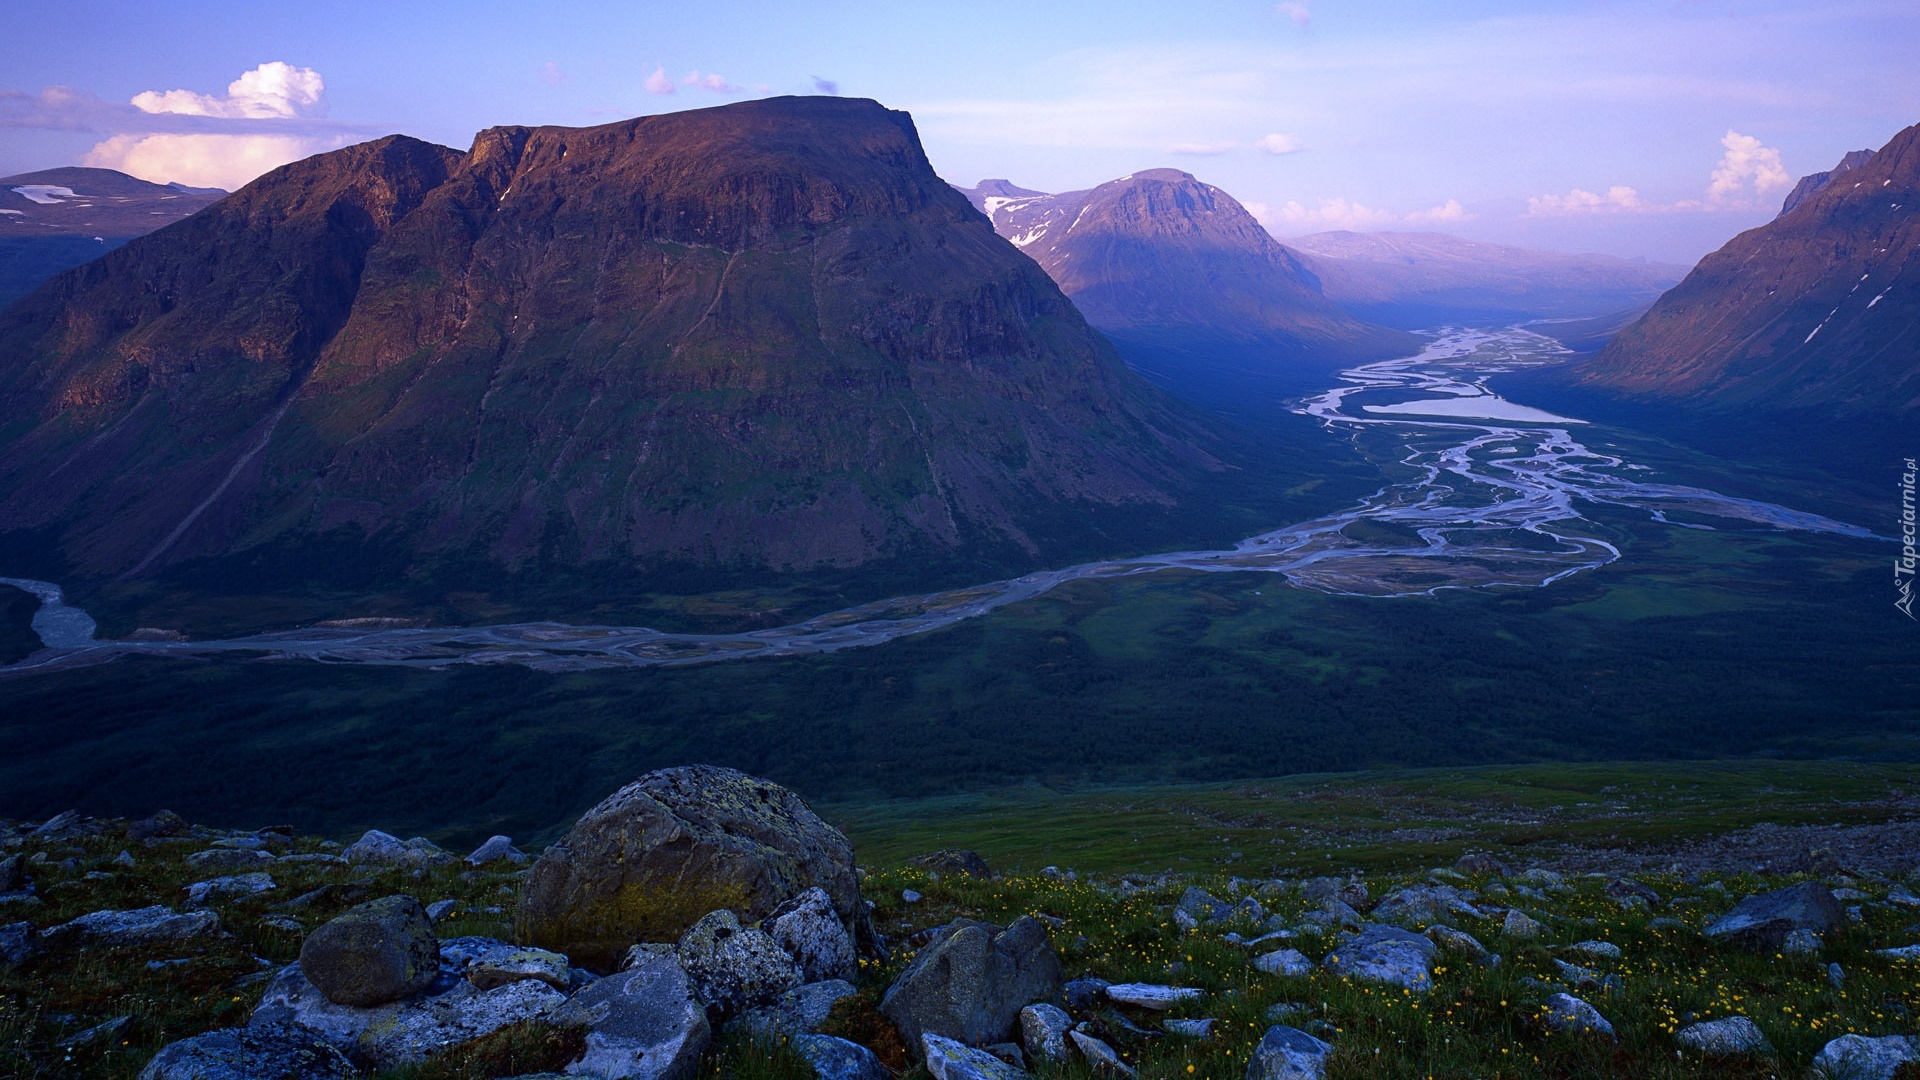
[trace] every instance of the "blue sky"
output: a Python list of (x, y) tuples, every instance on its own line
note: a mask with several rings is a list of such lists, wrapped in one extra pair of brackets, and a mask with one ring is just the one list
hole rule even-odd
[(961, 185), (994, 175), (1047, 191), (1083, 187), (1148, 167), (1178, 166), (1235, 194), (1282, 236), (1333, 228), (1429, 228), (1501, 242), (1689, 261), (1770, 217), (1791, 180), (1920, 121), (1920, 5), (1910, 0), (1841, 0), (1831, 3), (1593, 0), (1550, 2), (1351, 0), (917, 4), (883, 3), (275, 4), (183, 2), (142, 6), (79, 1), (15, 6), (0, 56), (0, 174), (87, 161), (155, 178), (229, 186), (291, 157), (395, 130), (464, 148), (479, 128), (506, 123), (584, 125), (759, 96), (830, 89), (912, 111), (936, 169)]

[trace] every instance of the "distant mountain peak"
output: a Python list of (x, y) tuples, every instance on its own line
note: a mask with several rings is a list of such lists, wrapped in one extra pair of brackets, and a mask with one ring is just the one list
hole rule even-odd
[(1875, 151), (1868, 149), (1849, 151), (1833, 169), (1803, 176), (1787, 196), (1777, 217), (1786, 215), (1817, 192), (1835, 177), (1866, 165), (1874, 159)]

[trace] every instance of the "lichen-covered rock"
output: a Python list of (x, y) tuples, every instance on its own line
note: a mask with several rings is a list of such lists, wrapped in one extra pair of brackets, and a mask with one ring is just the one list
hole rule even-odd
[(804, 1034), (792, 1039), (792, 1047), (811, 1067), (817, 1080), (891, 1080), (892, 1075), (872, 1052), (864, 1046), (837, 1037), (815, 1034)]
[(787, 789), (730, 769), (690, 765), (651, 773), (628, 785), (584, 814), (560, 841), (540, 854), (524, 883), (515, 923), (521, 940), (566, 954), (589, 970), (611, 970), (635, 941), (673, 941), (709, 912), (728, 908), (747, 921), (761, 920), (787, 900), (816, 885), (825, 891), (845, 924), (865, 941), (866, 911), (860, 901), (851, 844)]
[(43, 938), (77, 934), (110, 945), (125, 945), (177, 940), (220, 933), (219, 918), (212, 911), (201, 910), (178, 913), (164, 906), (157, 905), (140, 909), (95, 911), (42, 931)]
[(959, 849), (949, 849), (929, 853), (910, 860), (911, 865), (942, 874), (964, 874), (983, 879), (994, 876), (990, 866), (976, 851)]
[(1401, 986), (1418, 993), (1429, 989), (1432, 984), (1431, 971), (1438, 947), (1424, 936), (1384, 924), (1367, 924), (1361, 931), (1328, 954), (1322, 961), (1324, 968), (1338, 975)]
[(453, 856), (422, 836), (403, 841), (396, 837), (378, 830), (368, 830), (360, 839), (342, 851), (342, 855), (349, 863), (366, 865), (417, 868), (450, 864), (455, 861)]
[(792, 1038), (817, 1031), (827, 1021), (835, 1002), (858, 993), (853, 984), (844, 980), (835, 979), (810, 983), (786, 992), (769, 1004), (744, 1011), (730, 1023), (729, 1028), (765, 1040)]
[(878, 1010), (894, 1023), (907, 1047), (921, 1047), (924, 1032), (976, 1045), (1012, 1039), (1020, 1010), (1028, 1003), (1052, 999), (1061, 989), (1061, 967), (1042, 922), (1026, 915), (1003, 930), (984, 923), (957, 921), (927, 944), (883, 996)]
[(1789, 934), (1796, 930), (1806, 930), (1823, 936), (1845, 925), (1846, 915), (1839, 902), (1825, 886), (1816, 881), (1806, 881), (1781, 890), (1748, 896), (1740, 901), (1732, 911), (1708, 924), (1703, 932), (1707, 937), (1758, 951), (1774, 951), (1781, 948)]
[(1546, 929), (1541, 923), (1516, 908), (1508, 911), (1503, 921), (1502, 932), (1509, 937), (1525, 940), (1538, 939)]
[(1746, 1016), (1734, 1016), (1690, 1025), (1675, 1033), (1675, 1041), (1682, 1046), (1700, 1053), (1722, 1056), (1761, 1056), (1774, 1054), (1774, 1049), (1756, 1024)]
[(588, 1029), (585, 1054), (566, 1068), (566, 1073), (609, 1080), (682, 1080), (695, 1075), (711, 1036), (705, 1008), (694, 998), (692, 982), (672, 955), (652, 954), (641, 958), (634, 966), (598, 980), (576, 993), (553, 1017), (556, 1024), (584, 1024)]
[(1831, 1040), (1811, 1062), (1810, 1074), (1820, 1080), (1892, 1080), (1904, 1064), (1920, 1061), (1920, 1039), (1895, 1035), (1876, 1038), (1850, 1034)]
[(913, 1044), (920, 1048), (931, 1080), (1027, 1080), (1027, 1073), (981, 1049), (975, 1049), (953, 1039), (928, 1032)]
[(1064, 1063), (1067, 1059), (1066, 1035), (1073, 1025), (1071, 1017), (1063, 1010), (1051, 1004), (1038, 1003), (1024, 1007), (1019, 1014), (1021, 1043), (1027, 1056), (1033, 1060)]
[(281, 970), (270, 983), (249, 1024), (250, 1028), (285, 1026), (301, 1029), (338, 1047), (356, 1062), (379, 1070), (419, 1062), (514, 1023), (552, 1017), (567, 1000), (563, 994), (538, 980), (523, 980), (482, 992), (466, 980), (449, 976), (436, 980), (426, 993), (371, 1008), (334, 1003), (314, 985), (297, 962)]
[(358, 1075), (353, 1063), (329, 1043), (296, 1030), (263, 1027), (217, 1030), (170, 1044), (153, 1057), (139, 1075), (139, 1080), (347, 1080)]
[(763, 920), (761, 928), (797, 962), (807, 982), (849, 978), (856, 972), (857, 958), (854, 943), (830, 898), (822, 888), (814, 887), (784, 902)]
[(1254, 965), (1258, 970), (1266, 973), (1285, 977), (1306, 976), (1311, 974), (1315, 969), (1314, 962), (1296, 949), (1284, 948), (1261, 955), (1253, 961)]
[(1254, 1049), (1247, 1071), (1247, 1080), (1320, 1080), (1324, 1076), (1325, 1060), (1333, 1049), (1331, 1045), (1301, 1030), (1285, 1025), (1274, 1025), (1269, 1028)]
[(1556, 993), (1546, 998), (1544, 1021), (1549, 1028), (1556, 1031), (1577, 1034), (1591, 1033), (1603, 1035), (1610, 1039), (1614, 1037), (1614, 1028), (1592, 1005), (1580, 999), (1564, 993)]
[(524, 864), (529, 861), (529, 857), (515, 847), (509, 837), (502, 835), (492, 836), (463, 860), (470, 866), (477, 867), (499, 862), (505, 862), (517, 865)]
[(546, 950), (506, 946), (500, 950), (474, 959), (466, 969), (466, 977), (477, 989), (486, 990), (524, 979), (537, 979), (562, 991), (569, 989), (571, 975), (567, 957)]
[(710, 913), (684, 932), (676, 946), (676, 955), (694, 985), (695, 995), (705, 1004), (727, 1014), (772, 1001), (784, 993), (803, 984), (804, 976), (792, 957), (763, 930), (743, 927), (733, 911), (722, 909)]
[(308, 978), (333, 1003), (365, 1008), (399, 1000), (427, 988), (439, 971), (440, 951), (430, 920), (417, 899), (409, 896), (392, 896), (360, 904), (314, 930), (302, 944), (299, 961)]

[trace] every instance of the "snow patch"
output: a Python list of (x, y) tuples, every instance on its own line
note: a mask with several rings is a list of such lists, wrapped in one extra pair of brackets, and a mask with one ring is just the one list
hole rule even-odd
[(43, 205), (59, 205), (63, 199), (77, 198), (76, 193), (69, 187), (50, 185), (25, 185), (10, 189), (35, 203)]
[(19, 216), (25, 216), (23, 211), (10, 209), (0, 209), (0, 214)]

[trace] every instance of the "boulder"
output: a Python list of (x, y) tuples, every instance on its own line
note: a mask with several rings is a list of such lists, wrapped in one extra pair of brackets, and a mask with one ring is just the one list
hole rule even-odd
[(32, 924), (24, 921), (0, 926), (0, 965), (16, 965), (22, 963), (34, 953), (36, 945)]
[(1454, 865), (1454, 869), (1464, 874), (1473, 875), (1511, 876), (1513, 872), (1510, 866), (1490, 855), (1482, 853), (1473, 853), (1462, 856)]
[(256, 848), (217, 847), (193, 853), (185, 858), (184, 862), (187, 867), (203, 871), (249, 871), (272, 865), (277, 861), (270, 852)]
[(1363, 882), (1335, 877), (1317, 877), (1305, 881), (1302, 886), (1302, 892), (1307, 903), (1322, 904), (1330, 900), (1339, 902), (1355, 909), (1363, 907), (1368, 903), (1369, 895), (1367, 887)]
[(341, 854), (348, 862), (360, 865), (418, 868), (454, 863), (454, 857), (422, 836), (403, 841), (396, 837), (378, 830), (368, 830), (361, 838), (343, 850)]
[(817, 885), (826, 892), (842, 919), (864, 944), (868, 934), (849, 842), (785, 788), (730, 769), (692, 765), (653, 772), (624, 787), (583, 815), (561, 840), (540, 855), (524, 881), (515, 923), (520, 940), (566, 954), (590, 970), (612, 970), (633, 942), (675, 940), (708, 912), (728, 908), (747, 921), (761, 920), (787, 900)]
[(126, 835), (129, 840), (140, 841), (178, 836), (191, 830), (190, 824), (179, 815), (169, 810), (164, 809), (147, 818), (131, 822), (126, 826)]
[(836, 1002), (857, 993), (857, 989), (848, 981), (836, 979), (810, 983), (786, 992), (769, 1004), (744, 1011), (730, 1023), (729, 1030), (738, 1030), (751, 1036), (765, 1040), (792, 1038), (817, 1031), (827, 1021)]
[(1069, 1037), (1081, 1054), (1097, 1072), (1130, 1077), (1137, 1075), (1136, 1071), (1125, 1063), (1111, 1046), (1102, 1040), (1078, 1030), (1069, 1030)]
[(201, 910), (178, 913), (164, 906), (156, 905), (141, 909), (96, 911), (42, 931), (43, 938), (77, 934), (104, 944), (116, 946), (178, 940), (221, 933), (219, 919), (212, 911)]
[(1383, 924), (1369, 923), (1325, 957), (1321, 964), (1330, 972), (1342, 976), (1397, 985), (1416, 992), (1423, 992), (1432, 986), (1431, 971), (1438, 947), (1424, 936)]
[(1893, 1080), (1903, 1065), (1920, 1061), (1920, 1039), (1894, 1035), (1875, 1038), (1850, 1033), (1830, 1041), (1813, 1059), (1809, 1073), (1820, 1080)]
[(1201, 1018), (1197, 1019), (1167, 1019), (1162, 1022), (1162, 1027), (1170, 1033), (1187, 1038), (1205, 1039), (1211, 1036), (1216, 1020), (1212, 1018)]
[(1806, 929), (1795, 929), (1788, 933), (1780, 946), (1780, 952), (1785, 955), (1817, 955), (1824, 949), (1824, 941), (1820, 934)]
[(919, 1046), (931, 1080), (1027, 1080), (1027, 1073), (981, 1049), (974, 1049), (961, 1042), (927, 1031), (913, 1044)]
[(815, 1034), (804, 1034), (793, 1039), (791, 1046), (811, 1067), (817, 1080), (892, 1080), (892, 1074), (868, 1048), (838, 1037)]
[(1257, 969), (1268, 974), (1290, 977), (1310, 975), (1315, 969), (1315, 964), (1303, 954), (1291, 948), (1286, 948), (1267, 953), (1256, 958), (1253, 963)]
[(575, 994), (553, 1017), (556, 1024), (584, 1024), (588, 1029), (585, 1054), (566, 1068), (567, 1073), (611, 1080), (681, 1080), (695, 1076), (711, 1037), (705, 1009), (693, 994), (693, 983), (673, 956), (656, 954), (644, 957), (632, 967), (596, 981)]
[(510, 946), (503, 944), (501, 949), (476, 958), (466, 967), (465, 976), (472, 985), (483, 991), (524, 979), (536, 979), (562, 991), (569, 990), (571, 980), (568, 957), (545, 950)]
[(1788, 935), (1798, 929), (1824, 935), (1844, 925), (1846, 916), (1839, 902), (1825, 886), (1815, 881), (1807, 881), (1777, 891), (1749, 896), (1740, 901), (1733, 910), (1708, 924), (1703, 932), (1707, 937), (1757, 951), (1777, 951), (1783, 946)]
[(721, 908), (700, 919), (682, 935), (676, 946), (676, 956), (693, 984), (695, 996), (708, 1006), (727, 1014), (770, 1002), (806, 981), (798, 964), (765, 931), (743, 927), (733, 911)]
[(464, 861), (470, 866), (477, 867), (502, 862), (518, 865), (529, 861), (529, 856), (515, 848), (510, 838), (502, 835), (496, 835), (491, 837), (466, 857)]
[(1090, 976), (1085, 976), (1065, 983), (1061, 989), (1061, 996), (1068, 1008), (1081, 1011), (1089, 1010), (1105, 1000), (1105, 993), (1110, 984), (1105, 980)]
[(1525, 940), (1538, 939), (1546, 929), (1541, 923), (1516, 908), (1508, 910), (1502, 924), (1502, 932), (1509, 937)]
[(300, 1029), (339, 1048), (357, 1063), (373, 1069), (388, 1069), (422, 1061), (516, 1022), (551, 1018), (566, 1001), (564, 994), (536, 980), (522, 980), (484, 992), (452, 975), (436, 980), (426, 993), (405, 1000), (372, 1007), (359, 1007), (334, 1003), (312, 983), (298, 962), (275, 974), (249, 1024), (251, 1030), (282, 1026)]
[(1176, 905), (1175, 912), (1185, 914), (1196, 923), (1202, 923), (1226, 916), (1232, 909), (1231, 905), (1196, 886), (1189, 886)]
[(1042, 922), (1026, 915), (1003, 930), (985, 923), (956, 921), (926, 946), (886, 992), (878, 1010), (894, 1023), (908, 1047), (921, 1047), (923, 1033), (978, 1044), (1010, 1040), (1021, 1009), (1030, 1002), (1052, 999), (1061, 989), (1061, 966)]
[(1546, 999), (1544, 1021), (1549, 1028), (1555, 1031), (1577, 1034), (1592, 1033), (1604, 1035), (1610, 1039), (1614, 1037), (1612, 1025), (1590, 1004), (1580, 999), (1564, 993), (1556, 993)]
[(1456, 917), (1479, 919), (1484, 915), (1456, 889), (1450, 886), (1413, 885), (1394, 890), (1381, 900), (1370, 914), (1373, 919), (1384, 922), (1430, 924)]
[(192, 883), (186, 887), (188, 903), (197, 905), (205, 903), (209, 898), (217, 896), (244, 896), (272, 890), (277, 886), (266, 872), (253, 872), (240, 875), (223, 877)]
[(1196, 988), (1176, 987), (1158, 984), (1125, 983), (1108, 985), (1105, 989), (1106, 997), (1115, 1002), (1158, 1011), (1165, 1011), (1184, 1001), (1197, 1000), (1204, 997), (1205, 991)]
[(1446, 953), (1475, 961), (1481, 961), (1487, 958), (1490, 954), (1483, 944), (1473, 935), (1442, 924), (1437, 924), (1427, 928), (1426, 936)]
[(40, 840), (52, 840), (63, 839), (78, 835), (84, 831), (83, 826), (86, 820), (78, 811), (70, 809), (57, 815), (28, 832), (29, 837)]
[(762, 921), (762, 929), (795, 960), (807, 982), (849, 978), (857, 972), (857, 960), (854, 943), (830, 898), (823, 889), (813, 887), (781, 904)]
[(396, 1001), (424, 990), (438, 974), (440, 953), (431, 922), (418, 900), (409, 896), (393, 896), (360, 904), (314, 930), (302, 943), (299, 962), (307, 977), (329, 1000), (337, 1004), (364, 1008)]
[(25, 856), (19, 852), (0, 860), (0, 893), (12, 892), (24, 889), (27, 884), (25, 869)]
[(1618, 946), (1611, 943), (1594, 940), (1585, 940), (1564, 947), (1564, 951), (1596, 958), (1611, 959), (1619, 959), (1623, 953)]
[(1691, 1025), (1676, 1032), (1675, 1039), (1681, 1046), (1700, 1053), (1722, 1056), (1757, 1056), (1772, 1055), (1775, 1051), (1757, 1025), (1746, 1016), (1735, 1016)]
[(358, 1074), (353, 1064), (341, 1051), (326, 1042), (303, 1032), (282, 1028), (237, 1028), (212, 1031), (168, 1045), (152, 1058), (139, 1075), (139, 1080), (349, 1080)]
[(1324, 1075), (1326, 1058), (1332, 1053), (1333, 1046), (1305, 1032), (1286, 1025), (1270, 1026), (1253, 1050), (1247, 1071), (1247, 1080), (1320, 1080)]
[(993, 873), (988, 863), (977, 852), (960, 849), (948, 849), (925, 854), (910, 860), (910, 864), (940, 874), (964, 874), (983, 879), (992, 877)]
[(1023, 1008), (1019, 1015), (1021, 1042), (1027, 1056), (1033, 1060), (1063, 1063), (1067, 1060), (1066, 1035), (1074, 1023), (1066, 1012), (1051, 1004), (1037, 1003)]

